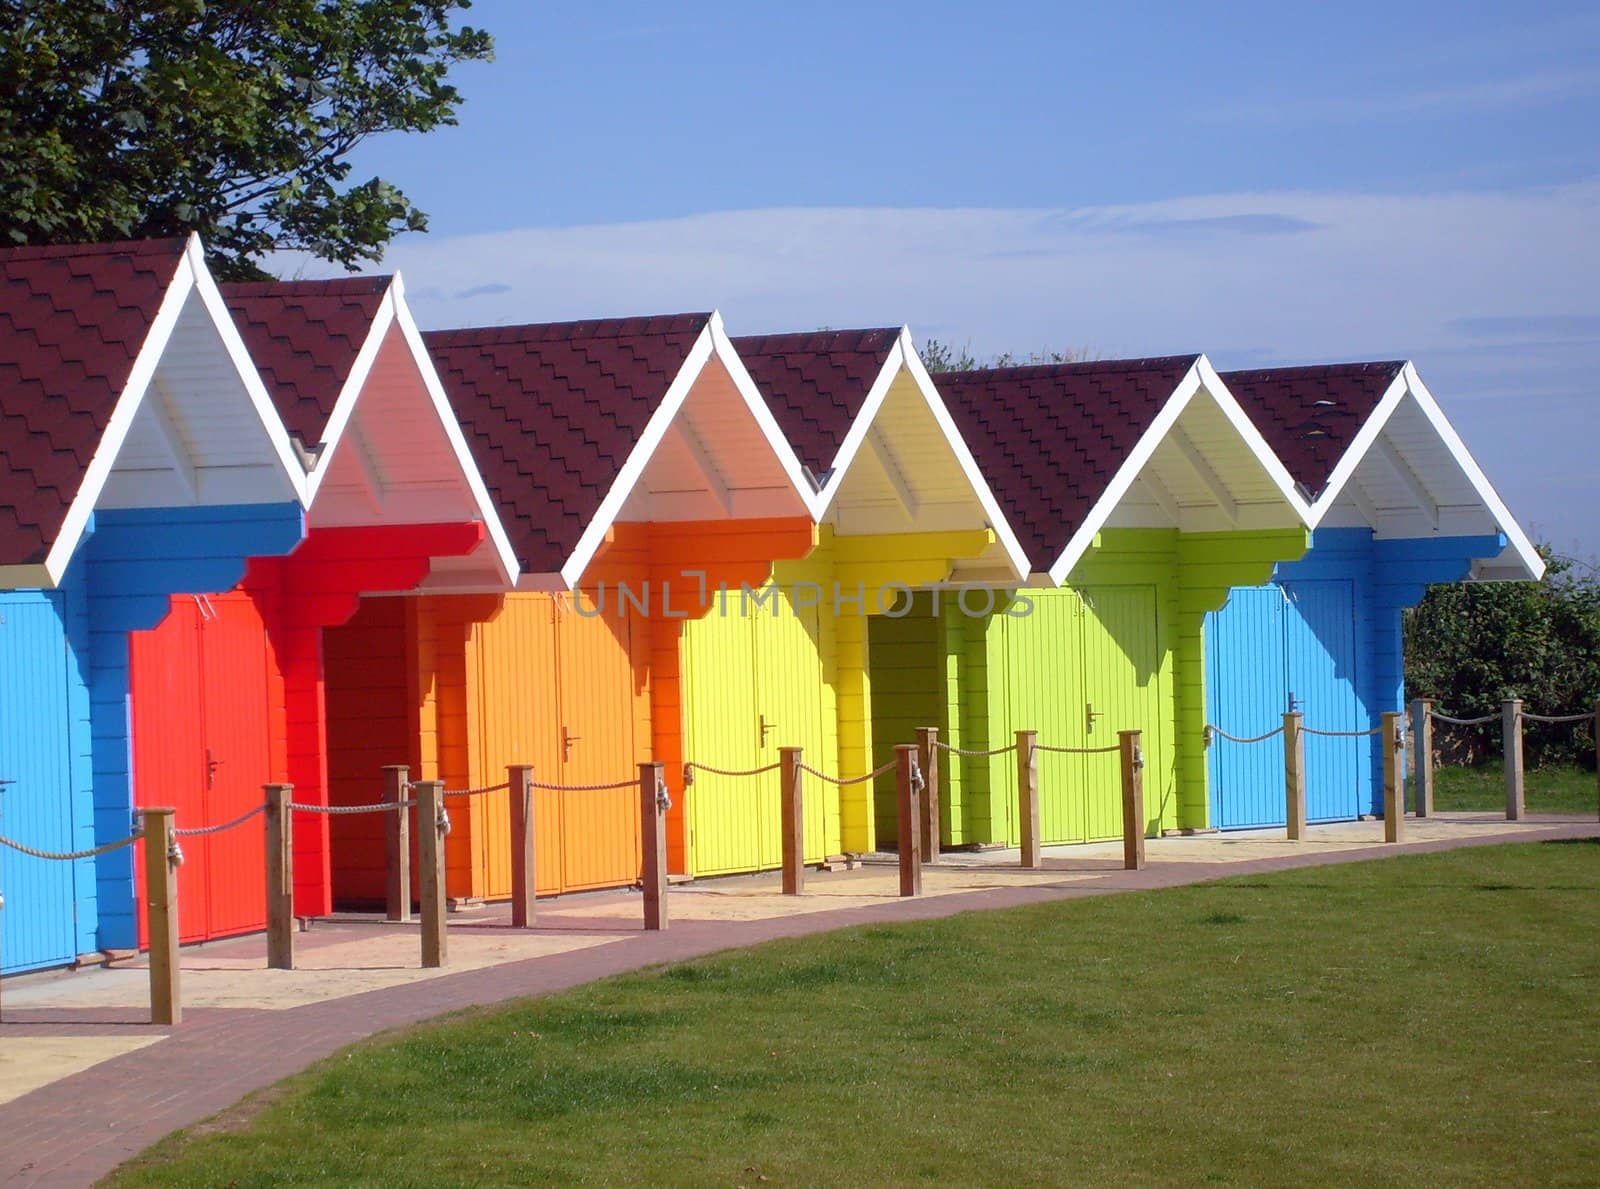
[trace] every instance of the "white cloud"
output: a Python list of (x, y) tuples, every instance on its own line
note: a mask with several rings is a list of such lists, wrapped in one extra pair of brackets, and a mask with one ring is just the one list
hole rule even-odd
[(1600, 72), (1578, 69), (1553, 69), (1523, 75), (1414, 90), (1383, 92), (1366, 91), (1300, 99), (1249, 100), (1196, 108), (1190, 116), (1201, 123), (1277, 125), (1328, 122), (1352, 122), (1392, 118), (1449, 116), (1547, 105), (1600, 94)]
[(402, 269), (422, 325), (440, 327), (721, 308), (733, 333), (909, 323), (917, 334), (970, 344), (979, 352), (1087, 347), (1104, 357), (1206, 350), (1222, 367), (1335, 359), (1412, 357), (1514, 509), (1562, 543), (1600, 553), (1600, 480), (1593, 465), (1592, 426), (1600, 416), (1600, 343), (1551, 335), (1553, 327), (1584, 325), (1597, 309), (1593, 278), (1600, 273), (1600, 182), (1545, 190), (1400, 196), (1302, 192), (1223, 195), (1123, 206), (1065, 210), (816, 208), (737, 211), (642, 223), (529, 230), (451, 239), (407, 238), (392, 248), (385, 266)]

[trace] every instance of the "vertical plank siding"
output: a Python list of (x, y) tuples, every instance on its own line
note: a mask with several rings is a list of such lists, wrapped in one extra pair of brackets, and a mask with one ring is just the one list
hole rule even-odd
[[(66, 631), (65, 596), (59, 592), (0, 593), (0, 780), (10, 782), (0, 786), (0, 833), (41, 849), (66, 850), (77, 848), (81, 836), (77, 824), (91, 818), (87, 782), (74, 780), (73, 734), (66, 729), (71, 719), (72, 660)], [(0, 970), (11, 973), (72, 962), (78, 951), (74, 863), (50, 862), (0, 847), (0, 894), (5, 895), (5, 908), (0, 911)]]
[[(1428, 584), (1460, 581), (1468, 576), (1473, 559), (1494, 556), (1505, 546), (1502, 536), (1377, 540), (1368, 528), (1317, 529), (1304, 556), (1275, 566), (1270, 583), (1233, 590), (1225, 606), (1207, 616), (1207, 684), (1213, 700), (1213, 721), (1233, 734), (1256, 735), (1279, 725), (1293, 694), (1307, 727), (1320, 730), (1365, 731), (1379, 725), (1383, 713), (1404, 710), (1401, 610), (1419, 601)], [(1330, 738), (1306, 736), (1306, 789), (1308, 821), (1332, 821), (1382, 813), (1382, 754), (1375, 737)], [(1282, 825), (1285, 817), (1280, 785), (1281, 744), (1275, 742), (1246, 746), (1217, 741), (1209, 757), (1212, 776), (1211, 824), (1224, 829)]]

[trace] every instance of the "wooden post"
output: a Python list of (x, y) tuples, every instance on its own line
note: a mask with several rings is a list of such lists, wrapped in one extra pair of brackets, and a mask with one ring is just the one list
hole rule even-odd
[[(410, 867), (409, 808), (401, 807), (385, 815), (386, 920), (404, 922), (411, 919), (411, 886)], [(407, 765), (390, 765), (383, 768), (383, 801), (396, 804), (406, 800), (409, 770)]]
[(512, 900), (512, 927), (517, 928), (532, 928), (536, 922), (536, 856), (535, 851), (536, 829), (534, 809), (533, 767), (524, 765), (513, 765), (507, 767), (507, 776), (512, 847), (511, 866)]
[(917, 728), (918, 763), (924, 779), (921, 809), (922, 825), (921, 838), (923, 862), (938, 862), (942, 846), (940, 812), (939, 764), (936, 727)]
[(787, 895), (799, 895), (803, 892), (805, 879), (804, 856), (804, 814), (801, 764), (804, 750), (796, 747), (781, 747), (780, 752), (780, 813), (782, 860), (782, 894)]
[(1523, 764), (1522, 700), (1513, 698), (1505, 700), (1502, 705), (1503, 746), (1506, 795), (1506, 819), (1512, 821), (1522, 820), (1525, 813), (1525, 798)]
[(1403, 716), (1397, 712), (1385, 712), (1382, 716), (1381, 740), (1383, 749), (1384, 813), (1384, 833), (1386, 843), (1397, 843), (1403, 841), (1404, 799), (1402, 757), (1403, 742), (1402, 727)]
[(1124, 867), (1128, 870), (1139, 870), (1145, 866), (1145, 844), (1146, 824), (1142, 780), (1143, 759), (1141, 745), (1141, 730), (1124, 730), (1119, 732), (1124, 844)]
[(1303, 715), (1297, 712), (1283, 714), (1283, 728), (1285, 775), (1286, 833), (1289, 841), (1299, 841), (1306, 836), (1306, 808), (1304, 738), (1302, 729)]
[(440, 781), (419, 781), (411, 785), (417, 801), (418, 847), (421, 919), (421, 967), (438, 968), (447, 964), (446, 897), (444, 831), (442, 818), (444, 783)]
[(642, 871), (644, 928), (648, 931), (663, 931), (669, 927), (669, 912), (667, 895), (667, 869), (666, 804), (662, 794), (664, 765), (658, 762), (639, 763), (639, 788), (643, 851)]
[(913, 773), (916, 769), (916, 744), (897, 744), (896, 749), (896, 782), (898, 817), (899, 877), (899, 893), (901, 897), (919, 896), (922, 890), (921, 871), (918, 837), (921, 825), (918, 813), (918, 791), (913, 780)]
[(1037, 732), (1033, 731), (1015, 731), (1021, 855), (1021, 867), (1028, 869), (1038, 869), (1042, 864), (1040, 838), (1040, 822), (1037, 754), (1035, 749)]
[(178, 932), (179, 926), (176, 871), (177, 865), (169, 855), (176, 841), (174, 830), (174, 808), (163, 807), (142, 809), (151, 1011), (152, 1024), (177, 1026), (182, 1020)]
[(267, 964), (269, 969), (294, 970), (293, 858), (292, 784), (269, 784), (264, 786), (266, 829)]
[(1411, 704), (1412, 771), (1414, 786), (1414, 809), (1418, 820), (1434, 816), (1432, 716), (1434, 702), (1430, 699), (1416, 699)]

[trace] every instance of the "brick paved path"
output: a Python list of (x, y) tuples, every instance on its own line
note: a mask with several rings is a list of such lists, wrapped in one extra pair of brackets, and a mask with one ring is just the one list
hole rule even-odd
[[(1485, 833), (1387, 848), (1288, 855), (1242, 862), (1160, 861), (1139, 872), (1112, 871), (1062, 884), (1031, 884), (807, 914), (738, 921), (675, 921), (666, 933), (638, 934), (616, 943), (524, 960), (284, 1010), (191, 1009), (175, 1032), (130, 1022), (130, 1012), (74, 1013), (71, 1025), (37, 1022), (47, 1011), (14, 1013), (37, 1021), (0, 1022), (0, 1047), (11, 1037), (72, 1032), (156, 1035), (159, 1041), (46, 1086), (0, 1107), (0, 1177), (6, 1185), (87, 1185), (175, 1129), (193, 1124), (360, 1038), (456, 1009), (556, 991), (651, 964), (685, 959), (783, 937), (815, 933), (857, 924), (920, 919), (1083, 896), (1173, 886), (1229, 876), (1505, 842), (1600, 836), (1597, 823), (1564, 822), (1533, 830)], [(541, 918), (561, 928), (559, 904)]]

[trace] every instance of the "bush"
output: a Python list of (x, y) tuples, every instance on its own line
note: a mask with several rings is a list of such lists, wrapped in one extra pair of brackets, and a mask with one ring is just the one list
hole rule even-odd
[[(1600, 693), (1600, 571), (1540, 547), (1549, 567), (1541, 582), (1451, 584), (1431, 587), (1422, 602), (1405, 613), (1405, 674), (1409, 697), (1434, 698), (1437, 708), (1459, 718), (1498, 712), (1503, 699), (1520, 695), (1527, 710), (1550, 716), (1592, 713)], [(1594, 767), (1594, 726), (1592, 721), (1573, 725), (1524, 723), (1525, 753), (1530, 767), (1546, 762), (1577, 762)], [(1477, 755), (1499, 754), (1501, 747), (1499, 722), (1462, 730)]]

